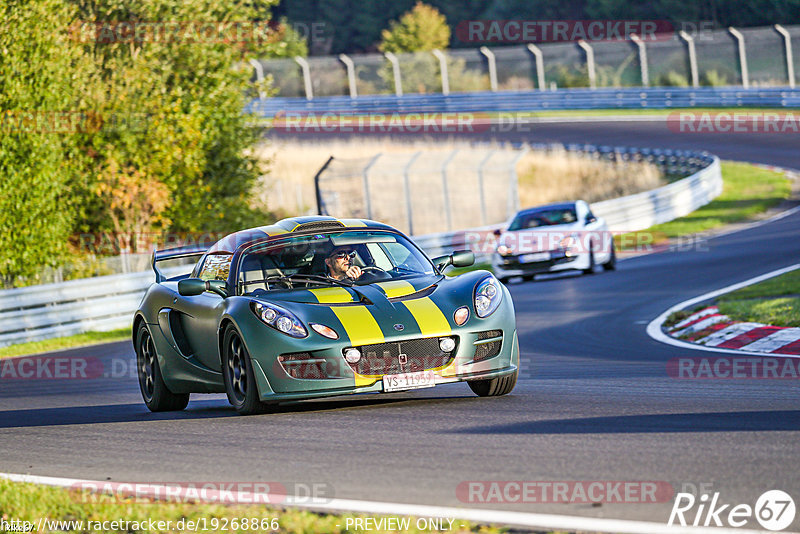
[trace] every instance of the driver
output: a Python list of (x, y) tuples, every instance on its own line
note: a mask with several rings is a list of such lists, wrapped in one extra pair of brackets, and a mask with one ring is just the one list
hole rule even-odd
[(326, 257), (325, 261), (328, 276), (337, 280), (341, 280), (345, 278), (349, 278), (355, 280), (361, 277), (362, 273), (362, 269), (351, 262), (355, 256), (355, 251), (347, 247), (337, 247)]

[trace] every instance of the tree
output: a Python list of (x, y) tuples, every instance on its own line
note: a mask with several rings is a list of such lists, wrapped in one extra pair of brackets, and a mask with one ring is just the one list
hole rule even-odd
[(413, 8), (402, 16), (399, 21), (393, 21), (389, 29), (385, 29), (382, 33), (382, 41), (378, 48), (383, 52), (397, 53), (429, 51), (448, 47), (450, 40), (450, 29), (444, 16), (435, 8), (419, 2)]

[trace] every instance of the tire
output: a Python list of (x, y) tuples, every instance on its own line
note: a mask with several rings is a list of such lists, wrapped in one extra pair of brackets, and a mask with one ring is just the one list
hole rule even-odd
[(589, 256), (589, 266), (585, 269), (583, 269), (583, 273), (589, 275), (594, 273), (595, 263), (593, 245), (590, 245)]
[(605, 271), (612, 271), (616, 269), (616, 264), (617, 260), (616, 257), (616, 253), (614, 244), (612, 239), (611, 244), (611, 248), (610, 257), (608, 261), (602, 266)]
[(468, 381), (469, 386), (475, 394), (481, 397), (498, 396), (506, 395), (512, 391), (517, 381), (518, 371), (516, 371), (511, 374), (495, 378), (489, 379)]
[(249, 354), (237, 330), (230, 326), (224, 333), (222, 368), (226, 392), (229, 401), (240, 415), (252, 415), (265, 412), (267, 406), (260, 401)]
[(164, 382), (152, 337), (146, 324), (142, 323), (137, 333), (135, 351), (136, 351), (138, 380), (143, 399), (148, 409), (153, 412), (178, 411), (185, 409), (189, 401), (190, 393), (176, 394), (170, 391)]
[(523, 275), (522, 277), (523, 281), (529, 282), (534, 280), (535, 279), (535, 275)]

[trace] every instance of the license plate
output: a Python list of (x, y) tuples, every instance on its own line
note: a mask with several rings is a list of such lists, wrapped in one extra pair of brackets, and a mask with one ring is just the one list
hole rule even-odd
[(533, 262), (546, 261), (551, 259), (551, 252), (539, 252), (541, 253), (536, 253), (521, 255), (519, 259), (520, 263), (526, 263)]
[(383, 383), (384, 391), (388, 392), (405, 390), (432, 387), (435, 385), (435, 373), (431, 371), (416, 372), (383, 376)]

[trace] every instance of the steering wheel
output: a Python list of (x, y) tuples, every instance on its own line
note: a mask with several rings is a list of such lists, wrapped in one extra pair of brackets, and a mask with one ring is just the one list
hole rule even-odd
[(384, 279), (388, 279), (392, 277), (383, 269), (379, 267), (375, 266), (365, 266), (361, 267), (362, 273), (370, 276), (371, 279), (379, 280)]

